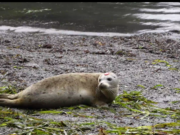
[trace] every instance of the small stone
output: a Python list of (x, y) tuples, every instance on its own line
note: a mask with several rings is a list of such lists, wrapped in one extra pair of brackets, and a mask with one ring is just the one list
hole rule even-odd
[(10, 43), (12, 41), (6, 40), (3, 41), (6, 43)]
[(46, 44), (41, 47), (43, 48), (52, 48), (52, 45), (50, 44)]

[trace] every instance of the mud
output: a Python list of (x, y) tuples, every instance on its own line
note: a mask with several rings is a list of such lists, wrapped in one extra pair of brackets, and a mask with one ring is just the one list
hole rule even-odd
[[(119, 95), (125, 90), (128, 91), (143, 91), (143, 96), (151, 100), (159, 102), (158, 106), (163, 108), (168, 107), (176, 109), (180, 109), (180, 105), (170, 103), (173, 101), (179, 101), (180, 97), (180, 94), (176, 92), (174, 88), (180, 88), (180, 34), (175, 32), (157, 33), (148, 33), (127, 37), (109, 37), (87, 36), (75, 36), (35, 33), (17, 33), (10, 31), (5, 32), (0, 32), (0, 86), (11, 85), (16, 86), (18, 92), (30, 85), (44, 78), (64, 73), (79, 72), (103, 72), (112, 71), (118, 75), (120, 82)], [(99, 118), (90, 118), (74, 117), (71, 115), (66, 115), (42, 114), (35, 117), (46, 119), (51, 119), (61, 121), (89, 122), (95, 119), (99, 121), (107, 121), (115, 124), (119, 126), (129, 126), (152, 125), (152, 121), (139, 121), (133, 118), (125, 118), (117, 117), (114, 113), (107, 111), (103, 111), (93, 108), (82, 110), (77, 110), (85, 115), (93, 114)], [(166, 118), (152, 120), (154, 124), (173, 120)], [(116, 106), (110, 106), (118, 112), (124, 109)], [(152, 88), (158, 84), (164, 85), (161, 88)], [(153, 63), (157, 60), (162, 60), (167, 62)], [(90, 133), (96, 133), (98, 129), (93, 129)], [(145, 89), (138, 87), (138, 85), (143, 85)], [(1, 128), (2, 132), (7, 129)]]

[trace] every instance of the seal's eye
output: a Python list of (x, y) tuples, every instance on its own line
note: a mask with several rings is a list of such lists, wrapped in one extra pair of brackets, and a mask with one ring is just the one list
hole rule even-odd
[(102, 79), (99, 79), (99, 83), (101, 80)]
[(113, 79), (111, 78), (107, 78), (108, 81), (111, 81)]

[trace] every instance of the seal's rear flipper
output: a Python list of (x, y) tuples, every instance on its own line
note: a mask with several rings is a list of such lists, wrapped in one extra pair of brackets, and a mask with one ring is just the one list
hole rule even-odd
[(13, 107), (17, 106), (17, 102), (18, 103), (16, 100), (6, 99), (0, 99), (0, 106), (4, 106)]
[(1, 100), (2, 98), (5, 99), (11, 94), (1, 94), (0, 96)]
[(18, 94), (0, 94), (0, 99), (17, 99), (18, 98)]

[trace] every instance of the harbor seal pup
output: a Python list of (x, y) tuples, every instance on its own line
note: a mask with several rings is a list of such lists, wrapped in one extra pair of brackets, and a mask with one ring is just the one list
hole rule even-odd
[(24, 90), (16, 94), (1, 94), (0, 97), (0, 106), (18, 107), (23, 108), (34, 108), (38, 109), (45, 108), (52, 108), (65, 107), (77, 105), (82, 104), (92, 106), (98, 106), (105, 105), (112, 102), (115, 98), (117, 95), (119, 87), (118, 83), (118, 79), (116, 75), (114, 73), (110, 72), (108, 73), (75, 73), (63, 74), (47, 78), (40, 81), (28, 87)]

